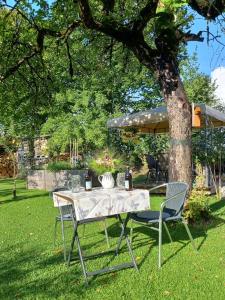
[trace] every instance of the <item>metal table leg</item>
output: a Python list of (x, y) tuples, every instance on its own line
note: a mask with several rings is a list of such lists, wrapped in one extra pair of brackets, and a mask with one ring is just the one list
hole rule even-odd
[(130, 218), (129, 217), (129, 213), (128, 213), (124, 222), (123, 221), (120, 215), (118, 215), (119, 220), (122, 228), (121, 233), (117, 246), (116, 250), (116, 254), (117, 256), (121, 245), (121, 243), (124, 235), (126, 241), (129, 252), (130, 255), (132, 260), (133, 266), (137, 271), (138, 269), (133, 253), (131, 245), (127, 234), (126, 229), (128, 222)]
[(116, 254), (117, 256), (122, 240), (125, 233), (126, 227), (129, 220), (129, 215), (128, 213), (124, 222), (123, 222), (121, 217), (119, 214), (118, 217), (119, 221), (121, 225), (121, 229), (122, 228), (120, 236), (118, 242), (116, 250)]
[(70, 265), (71, 257), (74, 246), (74, 241), (75, 243), (77, 233), (78, 223), (77, 221), (74, 221), (74, 231), (71, 243), (71, 245), (68, 257), (68, 266)]
[[(127, 224), (129, 220), (129, 215), (128, 213), (124, 223), (120, 215), (117, 215), (118, 218), (121, 225), (121, 232), (117, 246), (116, 251), (115, 249), (114, 255), (118, 255), (119, 249), (120, 248), (123, 237), (125, 238), (128, 249), (131, 259), (132, 260), (128, 263), (119, 264), (114, 266), (108, 267), (90, 272), (87, 271), (84, 261), (85, 257), (82, 254), (82, 252), (79, 239), (78, 230), (79, 222), (75, 221), (74, 226), (74, 232), (73, 237), (71, 242), (71, 246), (68, 258), (68, 265), (70, 265), (71, 257), (74, 246), (75, 241), (76, 241), (78, 248), (79, 259), (80, 261), (83, 273), (86, 283), (88, 283), (87, 278), (89, 276), (93, 276), (115, 271), (126, 268), (134, 267), (137, 271), (138, 269), (132, 250), (127, 234), (126, 229)], [(96, 254), (92, 255), (96, 257)]]

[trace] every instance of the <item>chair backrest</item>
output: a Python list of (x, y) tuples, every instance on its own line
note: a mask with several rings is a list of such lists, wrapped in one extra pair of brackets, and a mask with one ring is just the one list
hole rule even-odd
[(158, 167), (158, 163), (153, 156), (148, 154), (149, 155), (144, 156), (146, 157), (146, 159), (148, 166), (149, 169), (153, 169), (151, 168), (156, 169)]
[[(65, 216), (63, 215), (68, 215), (72, 213), (73, 208), (72, 204), (68, 204), (68, 202), (64, 201), (59, 201), (57, 198), (57, 206), (59, 210), (61, 217)], [(65, 191), (69, 189), (65, 187), (58, 187), (56, 188), (51, 191), (51, 195), (53, 195), (53, 192), (56, 192)]]
[(168, 153), (159, 153), (157, 156), (157, 161), (160, 168), (160, 170), (167, 171), (168, 169), (169, 164), (169, 160)]
[(166, 209), (173, 210), (174, 212), (174, 216), (178, 216), (182, 213), (188, 189), (188, 184), (181, 182), (172, 182), (167, 184), (166, 197), (166, 204), (164, 208), (164, 210)]

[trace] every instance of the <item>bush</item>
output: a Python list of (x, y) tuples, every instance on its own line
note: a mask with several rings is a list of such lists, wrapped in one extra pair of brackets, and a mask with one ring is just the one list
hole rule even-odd
[(125, 170), (125, 166), (123, 158), (117, 153), (112, 150), (106, 149), (103, 150), (96, 153), (95, 157), (88, 160), (88, 164), (91, 169), (98, 175), (100, 175), (106, 172), (110, 172), (113, 173)]
[(188, 221), (190, 223), (198, 223), (202, 221), (207, 221), (211, 218), (211, 213), (208, 202), (209, 202), (209, 197), (205, 194), (204, 190), (200, 190), (193, 189), (189, 198), (186, 206), (184, 212), (184, 216)]
[(72, 168), (70, 163), (66, 161), (59, 161), (55, 162), (52, 162), (48, 163), (47, 167), (46, 169), (52, 172), (57, 172), (61, 170), (71, 170)]

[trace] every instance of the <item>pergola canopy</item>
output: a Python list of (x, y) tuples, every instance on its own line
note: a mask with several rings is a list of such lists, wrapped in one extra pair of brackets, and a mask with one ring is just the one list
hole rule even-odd
[[(169, 131), (169, 126), (167, 110), (167, 106), (161, 106), (154, 109), (139, 112), (130, 114), (120, 117), (108, 120), (107, 125), (108, 128), (119, 128), (123, 129), (130, 128), (135, 128), (138, 132), (143, 133), (164, 133)], [(203, 128), (211, 126), (214, 127), (220, 127), (225, 126), (225, 114), (219, 111), (204, 104), (193, 104), (192, 115), (192, 128)]]

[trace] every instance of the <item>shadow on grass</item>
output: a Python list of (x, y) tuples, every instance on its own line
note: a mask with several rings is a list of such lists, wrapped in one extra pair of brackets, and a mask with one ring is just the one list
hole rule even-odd
[[(141, 225), (134, 227), (134, 236), (132, 246), (135, 255), (135, 250), (141, 248), (145, 248), (144, 255), (142, 259), (139, 263), (139, 267), (141, 267), (153, 248), (154, 247), (158, 247), (158, 232), (152, 230)], [(181, 222), (169, 222), (167, 225), (169, 228), (173, 241), (182, 245), (174, 252), (168, 257), (164, 259), (164, 263), (170, 260), (186, 247), (190, 245), (190, 240), (184, 226)], [(213, 217), (210, 223), (207, 223), (202, 226), (193, 226), (189, 225), (190, 230), (193, 237), (196, 248), (200, 250), (203, 246), (207, 237), (207, 231), (216, 227), (224, 225), (225, 220), (217, 217)], [(109, 238), (111, 239), (110, 243), (112, 244), (112, 239), (115, 249), (121, 230), (120, 223), (116, 221), (107, 227)], [(128, 258), (129, 256), (127, 246), (124, 240), (119, 253), (127, 253)], [(100, 243), (104, 243), (104, 238), (102, 240), (96, 243), (89, 245), (82, 246), (83, 249), (89, 249), (89, 247), (97, 247)], [(163, 245), (171, 243), (164, 229), (163, 232)], [(127, 232), (129, 237), (129, 224), (128, 222)], [(104, 236), (104, 229), (99, 233)], [(193, 255), (195, 255), (195, 251), (193, 248)], [(107, 251), (106, 253), (100, 255), (107, 255)], [(198, 238), (198, 242), (196, 241)]]
[[(5, 204), (9, 204), (9, 203), (21, 201), (26, 200), (32, 200), (34, 198), (41, 198), (46, 197), (50, 194), (48, 192), (40, 194), (40, 192), (36, 194), (33, 194), (35, 193), (30, 194), (20, 195), (16, 196), (16, 198), (14, 199), (0, 200), (0, 205)], [(8, 195), (13, 193), (12, 192), (8, 194)]]
[[(9, 196), (13, 197), (13, 188), (8, 189), (0, 190), (0, 196), (3, 197), (9, 197)], [(19, 188), (17, 189), (16, 190), (17, 194), (20, 193), (24, 193), (24, 189), (23, 188)], [(0, 200), (0, 203), (8, 200), (3, 200), (3, 201)]]
[[(11, 188), (5, 188), (0, 190), (0, 195), (2, 196), (6, 196), (10, 194), (12, 194), (13, 188), (13, 184)], [(25, 189), (21, 187), (22, 188), (18, 188), (17, 186), (16, 190), (19, 191), (27, 191)]]
[(21, 245), (20, 251), (15, 254), (7, 256), (6, 253), (12, 251), (12, 249), (5, 249), (5, 254), (0, 252), (0, 257), (2, 258), (4, 254), (4, 259), (1, 259), (0, 270), (0, 299), (57, 299), (61, 297), (66, 299), (66, 294), (74, 294), (75, 299), (77, 295), (83, 296), (81, 295), (86, 292), (80, 266), (79, 265), (74, 268), (69, 268), (62, 263), (62, 255), (50, 255), (49, 253), (43, 254), (39, 249), (22, 250), (23, 245)]
[(225, 213), (225, 199), (221, 199), (223, 200), (219, 200), (209, 205), (210, 210), (214, 213), (215, 213), (217, 212), (223, 208)]

